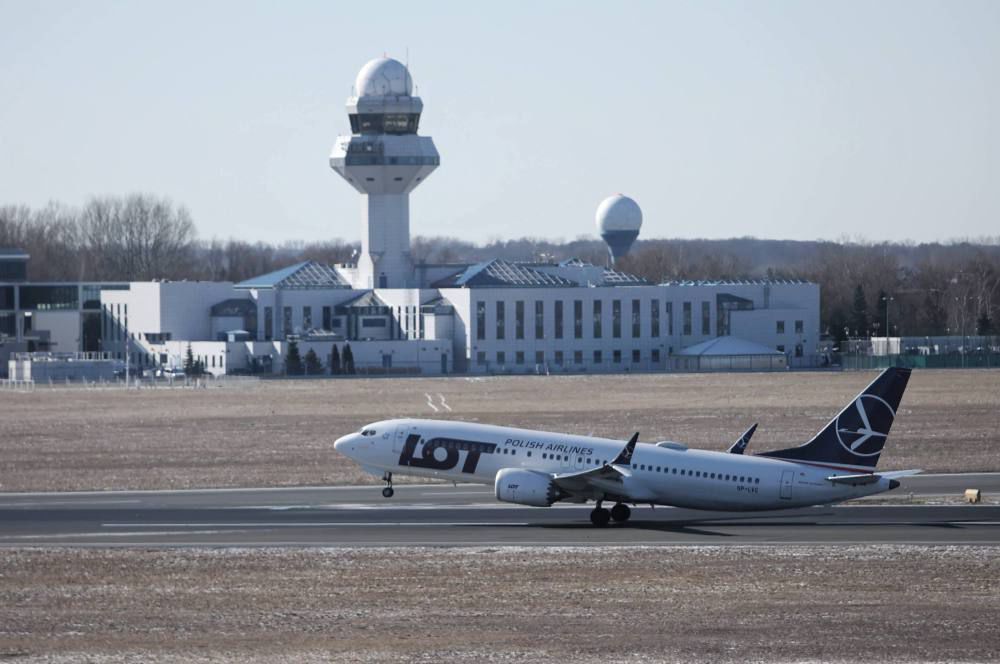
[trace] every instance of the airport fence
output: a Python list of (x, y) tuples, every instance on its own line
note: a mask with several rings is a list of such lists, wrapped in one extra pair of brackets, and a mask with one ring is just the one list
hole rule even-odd
[(860, 370), (883, 369), (891, 366), (905, 368), (932, 369), (981, 368), (1000, 368), (1000, 353), (982, 353), (960, 353), (925, 355), (912, 355), (906, 354), (877, 356), (844, 354), (840, 356), (841, 365), (844, 370)]
[(189, 389), (219, 389), (248, 388), (259, 384), (260, 378), (253, 376), (213, 376), (191, 377), (184, 376), (175, 378), (162, 378), (142, 377), (130, 379), (127, 385), (123, 378), (106, 380), (90, 380), (86, 378), (74, 379), (69, 378), (39, 381), (29, 380), (0, 379), (0, 389), (12, 391), (25, 392), (41, 389), (65, 389), (114, 390), (131, 389), (140, 390)]

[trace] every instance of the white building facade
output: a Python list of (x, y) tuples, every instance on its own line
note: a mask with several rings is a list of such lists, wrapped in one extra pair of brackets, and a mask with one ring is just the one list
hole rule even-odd
[[(715, 337), (732, 336), (784, 352), (790, 366), (815, 366), (819, 339), (819, 285), (788, 281), (680, 282), (655, 284), (610, 268), (572, 260), (557, 263), (513, 262), (498, 259), (474, 264), (414, 264), (410, 248), (409, 196), (441, 163), (432, 139), (416, 135), (423, 106), (405, 65), (384, 57), (363, 66), (347, 105), (352, 134), (336, 139), (329, 165), (361, 194), (361, 251), (354, 263), (334, 266), (305, 261), (243, 282), (142, 282), (99, 289), (100, 349), (140, 370), (182, 367), (190, 356), (211, 374), (244, 373), (285, 374), (291, 342), (327, 374), (344, 368), (345, 352), (359, 373), (407, 374), (668, 371), (670, 355)], [(598, 227), (616, 259), (624, 255), (639, 232), (643, 216), (636, 202), (620, 194), (603, 201), (597, 215)], [(5, 317), (5, 303), (17, 308), (21, 291), (7, 295), (0, 283), (0, 324), (22, 330), (25, 312)], [(78, 285), (59, 304), (59, 293), (46, 291), (47, 302), (80, 310), (87, 286)], [(80, 330), (79, 311), (67, 326), (51, 323), (67, 341)]]

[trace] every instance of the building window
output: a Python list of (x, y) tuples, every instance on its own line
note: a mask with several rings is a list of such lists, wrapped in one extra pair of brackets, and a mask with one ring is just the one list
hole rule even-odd
[(602, 301), (596, 299), (593, 303), (593, 339), (599, 339), (602, 337)]
[(539, 300), (535, 302), (535, 339), (544, 339), (544, 301)]
[(621, 350), (613, 350), (613, 362), (617, 364), (621, 363), (622, 359), (622, 355)]
[(265, 341), (269, 341), (273, 339), (273, 308), (269, 306), (264, 308), (264, 335)]
[(515, 363), (518, 365), (523, 365), (525, 361), (524, 351), (517, 351), (515, 354)]
[(505, 351), (498, 351), (496, 354), (496, 361), (499, 366), (505, 366)]
[(501, 300), (496, 302), (496, 339), (501, 340), (505, 338), (505, 301)]
[(330, 330), (332, 327), (332, 310), (330, 306), (322, 306), (322, 329), (326, 330)]
[(360, 325), (364, 328), (372, 328), (376, 327), (383, 328), (387, 327), (387, 320), (384, 318), (363, 318)]
[(665, 302), (665, 310), (667, 326), (667, 332), (668, 336), (672, 336), (674, 333), (674, 329), (672, 311), (672, 302)]
[(683, 302), (683, 323), (682, 334), (688, 336), (692, 334), (692, 302)]
[(801, 320), (795, 320), (795, 333), (800, 335), (804, 333), (804, 322)]
[(20, 286), (20, 299), (19, 303), (22, 310), (70, 310), (78, 308), (79, 298), (78, 286), (40, 286)]
[(785, 352), (785, 346), (783, 345), (777, 345), (776, 348), (777, 351), (783, 353)]
[(9, 312), (7, 313), (0, 313), (0, 337), (16, 337), (16, 313)]
[(613, 338), (621, 338), (621, 318), (622, 314), (621, 309), (621, 300), (612, 300), (612, 334)]
[(651, 322), (650, 327), (651, 337), (655, 339), (660, 336), (660, 320), (659, 299), (653, 299), (650, 303)]
[(554, 304), (555, 311), (554, 320), (554, 335), (556, 339), (563, 339), (563, 303), (561, 300), (557, 300)]
[(476, 301), (476, 338), (483, 341), (486, 337), (486, 303), (482, 301)]
[(515, 338), (519, 340), (524, 339), (524, 319), (525, 315), (524, 308), (524, 301), (515, 301)]
[[(14, 301), (14, 286), (0, 286), (0, 310), (15, 310)], [(94, 308), (100, 308), (100, 306)]]
[(302, 327), (303, 331), (307, 331), (312, 329), (312, 321), (311, 306), (303, 306), (303, 318)]
[(660, 361), (660, 353), (659, 349), (652, 349), (651, 354), (651, 362), (657, 365)]
[(563, 351), (555, 351), (554, 356), (554, 361), (557, 366), (562, 366), (564, 362), (564, 358)]
[(292, 334), (293, 330), (292, 307), (288, 306), (283, 308), (283, 331), (285, 336)]
[(803, 357), (803, 348), (802, 344), (796, 344), (794, 353), (795, 357), (799, 358)]
[(638, 338), (641, 336), (641, 301), (638, 299), (633, 299), (631, 311), (632, 317), (632, 338)]
[(573, 360), (575, 365), (583, 365), (583, 352), (579, 350), (576, 351), (574, 351), (574, 358)]
[(602, 350), (594, 350), (593, 353), (593, 360), (594, 364), (601, 364), (603, 360), (602, 357)]
[(637, 349), (632, 349), (632, 364), (636, 364), (640, 363), (641, 359), (641, 352)]
[(701, 335), (710, 335), (710, 315), (711, 309), (710, 302), (702, 302), (701, 313)]
[(777, 321), (776, 324), (776, 333), (779, 334), (784, 334), (785, 332), (785, 322), (783, 321)]
[(544, 351), (535, 351), (535, 362), (537, 365), (541, 365), (545, 363), (544, 355)]
[(477, 354), (477, 364), (481, 366), (486, 364), (486, 351), (478, 351)]
[(579, 339), (583, 338), (583, 300), (574, 300), (574, 338)]

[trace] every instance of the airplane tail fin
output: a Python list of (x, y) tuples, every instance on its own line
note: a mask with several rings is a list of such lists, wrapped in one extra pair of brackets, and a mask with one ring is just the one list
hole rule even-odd
[(763, 453), (759, 456), (832, 465), (850, 466), (871, 471), (875, 468), (888, 435), (910, 375), (911, 369), (891, 367), (886, 369), (830, 422), (807, 443), (798, 447)]

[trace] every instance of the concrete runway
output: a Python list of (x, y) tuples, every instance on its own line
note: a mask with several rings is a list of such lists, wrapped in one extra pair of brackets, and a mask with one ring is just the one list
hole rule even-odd
[[(1000, 505), (883, 504), (877, 497), (840, 506), (762, 513), (718, 513), (666, 508), (635, 507), (628, 525), (597, 529), (589, 525), (589, 506), (559, 505), (549, 509), (512, 506), (494, 501), (491, 488), (477, 485), (397, 485), (394, 499), (382, 499), (379, 486), (173, 491), (44, 493), (0, 493), (0, 546), (174, 547), (179, 546), (366, 546), (546, 545), (849, 544), (878, 543), (947, 544), (1000, 544)], [(903, 488), (886, 495), (904, 502), (910, 493), (921, 502), (934, 502), (937, 497), (960, 495), (967, 488), (980, 488), (988, 498), (1000, 491), (1000, 473), (957, 475), (928, 475), (905, 479)]]

